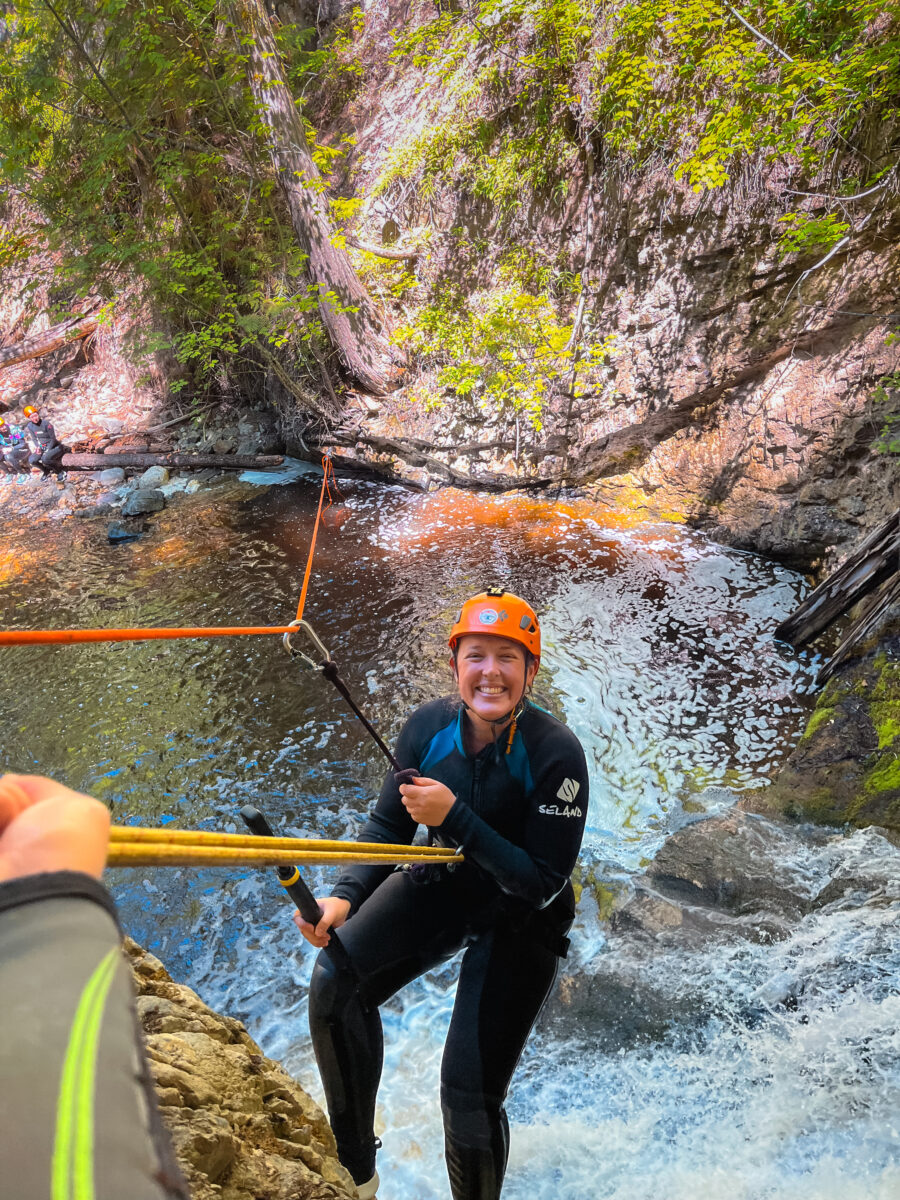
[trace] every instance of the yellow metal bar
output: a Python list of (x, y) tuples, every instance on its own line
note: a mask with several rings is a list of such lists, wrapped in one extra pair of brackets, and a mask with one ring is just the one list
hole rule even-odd
[(215, 831), (195, 831), (171, 829), (155, 829), (126, 826), (113, 826), (110, 831), (111, 843), (143, 844), (276, 849), (292, 850), (298, 856), (306, 851), (319, 852), (343, 852), (363, 850), (374, 855), (382, 854), (400, 856), (415, 854), (428, 858), (442, 859), (454, 853), (452, 848), (419, 846), (404, 844), (362, 843), (348, 841), (283, 837), (263, 837), (254, 835), (222, 833)]
[[(415, 862), (450, 863), (463, 861), (462, 856), (449, 851), (439, 858), (419, 852), (426, 848), (404, 847), (404, 853), (384, 853), (384, 847), (378, 845), (376, 854), (369, 845), (359, 844), (356, 850), (332, 851), (298, 850), (295, 844), (289, 848), (198, 846), (115, 842), (110, 845), (107, 866), (216, 866), (233, 864), (246, 866), (311, 865), (323, 865), (355, 863), (382, 864)], [(269, 843), (274, 839), (259, 839)]]

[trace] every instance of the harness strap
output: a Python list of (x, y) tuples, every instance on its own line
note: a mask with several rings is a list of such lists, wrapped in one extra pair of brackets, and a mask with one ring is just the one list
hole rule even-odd
[(353, 699), (346, 685), (339, 675), (337, 665), (331, 657), (320, 665), (321, 674), (331, 682), (336, 689), (342, 696), (390, 763), (395, 773), (404, 773), (404, 769), (400, 765), (391, 751)]

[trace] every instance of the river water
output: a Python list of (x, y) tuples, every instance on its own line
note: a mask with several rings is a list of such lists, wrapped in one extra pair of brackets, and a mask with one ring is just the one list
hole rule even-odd
[[(804, 726), (816, 662), (774, 643), (770, 633), (806, 590), (796, 573), (674, 525), (643, 525), (583, 503), (442, 492), (429, 495), (343, 480), (321, 530), (307, 614), (374, 722), (390, 741), (415, 705), (450, 688), (444, 636), (462, 598), (497, 582), (532, 599), (541, 615), (545, 649), (536, 692), (580, 736), (591, 768), (592, 794), (582, 867), (622, 889), (671, 832), (704, 813), (718, 812), (771, 775)], [(629, 946), (614, 944), (587, 888), (561, 983), (519, 1068), (509, 1105), (513, 1145), (505, 1196), (512, 1200), (667, 1198), (849, 1200), (899, 1196), (900, 1027), (897, 851), (874, 832), (827, 836), (789, 836), (780, 865), (816, 894), (831, 883), (832, 898), (793, 923), (781, 938), (662, 948), (641, 962), (638, 973), (666, 1014), (654, 1036), (633, 1037), (616, 1013), (620, 994), (595, 1007), (568, 1004), (569, 984), (599, 973)], [(0, 768), (44, 772), (105, 799), (117, 821), (234, 830), (237, 808), (253, 801), (280, 830), (304, 836), (353, 837), (384, 772), (380, 755), (323, 679), (288, 660), (277, 639), (231, 639), (124, 645), (0, 650)], [(0, 610), (4, 627), (279, 624), (293, 616), (318, 494), (318, 478), (308, 473), (288, 484), (225, 501), (201, 494), (164, 513), (144, 541), (112, 548), (96, 524), (13, 532), (0, 550)], [(109, 872), (126, 928), (212, 1005), (244, 1020), (255, 1038), (320, 1096), (304, 1024), (310, 965), (271, 872), (150, 870)], [(453, 997), (452, 965), (410, 986), (385, 1011), (386, 1065), (380, 1105), (384, 1194), (425, 1200), (446, 1196), (437, 1097), (440, 1052)]]

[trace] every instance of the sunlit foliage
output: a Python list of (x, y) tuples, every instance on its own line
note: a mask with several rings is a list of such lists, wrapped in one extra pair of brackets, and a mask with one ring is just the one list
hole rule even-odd
[[(155, 332), (147, 334), (144, 350), (171, 347), (199, 378), (261, 345), (273, 350), (292, 342), (298, 350), (317, 332), (315, 295), (310, 293), (299, 252), (278, 193), (263, 130), (246, 82), (247, 50), (225, 7), (210, 0), (145, 4), (124, 0), (22, 0), (0, 8), (0, 193), (23, 195), (44, 217), (48, 246), (58, 257), (60, 277), (71, 297), (112, 297), (127, 289), (150, 301), (155, 317)], [(296, 73), (316, 65), (304, 50), (315, 31), (291, 30), (291, 49)], [(342, 151), (322, 149), (319, 159), (327, 171), (328, 159)], [(5, 236), (0, 268), (16, 240)]]

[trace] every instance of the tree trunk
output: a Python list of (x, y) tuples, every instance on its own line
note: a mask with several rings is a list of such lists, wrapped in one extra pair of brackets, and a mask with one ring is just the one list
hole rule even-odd
[(249, 87), (270, 135), (270, 151), (289, 210), (294, 233), (308, 257), (308, 271), (319, 292), (319, 312), (328, 335), (353, 380), (366, 392), (380, 394), (388, 390), (391, 364), (390, 350), (373, 304), (343, 248), (334, 245), (323, 183), (309, 151), (305, 131), (292, 94), (284, 81), (281, 62), (264, 0), (235, 0), (238, 22), (247, 39)]
[(97, 326), (96, 316), (82, 316), (71, 318), (44, 331), (27, 337), (21, 341), (0, 351), (0, 370), (27, 360), (43, 356), (56, 350), (93, 332)]
[(63, 454), (61, 466), (67, 469), (100, 470), (117, 467), (141, 467), (161, 466), (182, 469), (191, 468), (256, 469), (281, 466), (284, 458), (278, 455), (213, 455), (170, 453), (119, 452), (103, 454), (70, 452)]

